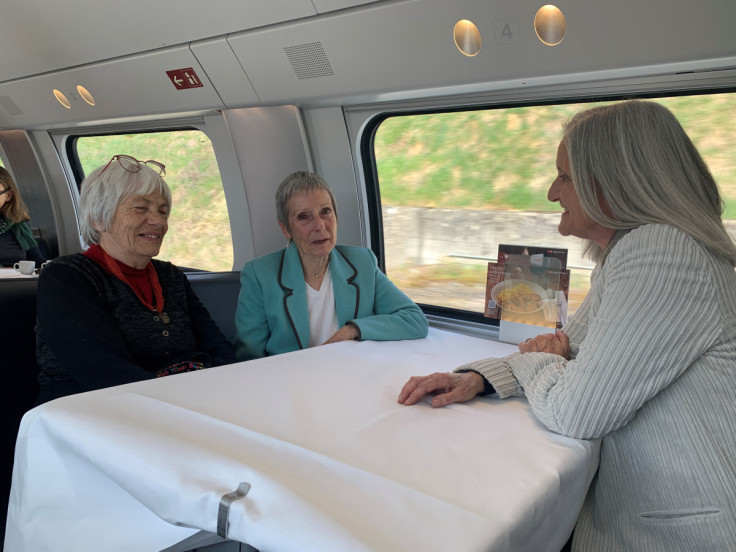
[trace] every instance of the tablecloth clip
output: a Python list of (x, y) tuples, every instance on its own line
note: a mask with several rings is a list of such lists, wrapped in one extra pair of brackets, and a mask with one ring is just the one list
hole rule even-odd
[(251, 487), (249, 483), (241, 482), (238, 487), (237, 490), (226, 494), (222, 496), (219, 505), (217, 523), (217, 535), (227, 540), (227, 535), (229, 527), (229, 512), (230, 506), (233, 502), (246, 496)]

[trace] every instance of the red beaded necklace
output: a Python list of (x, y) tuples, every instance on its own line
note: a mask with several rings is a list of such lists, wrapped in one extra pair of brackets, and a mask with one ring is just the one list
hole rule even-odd
[(136, 287), (132, 286), (128, 279), (123, 273), (115, 260), (102, 248), (100, 248), (107, 268), (114, 275), (129, 286), (134, 292), (143, 305), (153, 312), (158, 313), (161, 319), (165, 323), (169, 323), (170, 319), (168, 315), (164, 312), (164, 299), (161, 286), (155, 269), (150, 261), (147, 265), (147, 269), (154, 297), (154, 304), (149, 303)]

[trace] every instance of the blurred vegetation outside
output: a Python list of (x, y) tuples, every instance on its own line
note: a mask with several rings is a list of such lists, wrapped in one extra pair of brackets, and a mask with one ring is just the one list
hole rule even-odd
[[(550, 204), (546, 198), (547, 189), (556, 176), (555, 158), (563, 126), (578, 111), (605, 103), (586, 103), (456, 112), (390, 117), (380, 125), (375, 138), (375, 150), (382, 204), (386, 206), (405, 206), (540, 211), (559, 211), (557, 204)], [(725, 219), (736, 219), (736, 160), (732, 146), (736, 140), (736, 94), (716, 94), (656, 99), (675, 114), (705, 159), (721, 189), (726, 204)]]
[(173, 202), (169, 223), (169, 229), (157, 258), (170, 261), (177, 266), (215, 271), (230, 271), (233, 265), (233, 251), (228, 212), (220, 174), (210, 140), (204, 133), (198, 130), (184, 130), (150, 133), (80, 137), (77, 141), (77, 153), (85, 175), (109, 161), (113, 155), (125, 154), (140, 160), (155, 160), (166, 165), (165, 180), (171, 189)]
[[(491, 109), (388, 117), (376, 131), (374, 148), (382, 207), (411, 207), (508, 211), (562, 212), (558, 205), (546, 201), (547, 191), (556, 176), (556, 152), (564, 125), (577, 111), (611, 102), (600, 102)], [(736, 219), (736, 159), (731, 145), (736, 142), (736, 94), (712, 94), (655, 99), (675, 114), (708, 164), (721, 190), (725, 205), (724, 219)], [(415, 301), (475, 311), (481, 311), (486, 269), (485, 265), (447, 258), (435, 265), (415, 266), (397, 259), (400, 268), (392, 269), (389, 277)], [(572, 275), (571, 314), (589, 289), (589, 271), (573, 271)]]
[[(555, 156), (563, 125), (575, 113), (597, 103), (577, 103), (389, 117), (377, 129), (374, 143), (382, 206), (518, 211), (560, 212), (559, 207), (546, 201), (548, 187), (556, 175)], [(233, 261), (232, 243), (227, 207), (219, 171), (211, 144), (205, 134), (197, 130), (81, 137), (77, 141), (77, 152), (85, 174), (108, 162), (114, 154), (127, 154), (142, 160), (154, 159), (166, 165), (166, 180), (172, 190), (173, 204), (169, 227), (159, 258), (172, 261), (179, 266), (211, 270), (231, 270)], [(736, 117), (736, 93), (665, 98), (656, 100), (672, 110), (705, 158), (721, 189), (725, 202), (724, 219), (736, 219), (736, 159), (729, 146), (736, 142), (736, 125), (730, 124)], [(400, 287), (457, 286), (484, 286), (485, 266), (451, 261), (437, 265), (407, 268), (389, 275)], [(573, 274), (573, 278), (583, 295), (587, 288), (587, 276)]]

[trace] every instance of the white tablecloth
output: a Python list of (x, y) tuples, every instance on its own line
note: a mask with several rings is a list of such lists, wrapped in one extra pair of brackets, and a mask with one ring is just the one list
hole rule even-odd
[(26, 279), (37, 278), (38, 276), (37, 274), (25, 275), (21, 273), (13, 268), (0, 268), (0, 279)]
[(551, 434), (533, 417), (525, 400), (484, 398), (438, 410), (425, 401), (410, 408), (396, 403), (399, 391), (409, 376), (449, 370), (472, 359), (509, 354), (515, 349), (508, 345), (433, 329), (427, 339), (398, 342), (344, 342), (289, 354), (63, 398), (30, 411), (22, 421), (17, 447), (5, 548), (9, 552), (136, 550), (161, 550), (203, 529), (215, 533), (219, 499), (246, 481), (252, 486), (246, 497), (231, 504), (229, 537), (267, 551), (476, 551), (558, 551), (572, 529), (587, 488), (597, 466), (599, 444)]

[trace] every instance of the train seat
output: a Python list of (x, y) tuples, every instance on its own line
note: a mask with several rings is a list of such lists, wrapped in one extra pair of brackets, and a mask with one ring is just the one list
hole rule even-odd
[(3, 406), (2, 425), (2, 492), (9, 490), (12, 457), (18, 425), (24, 413), (32, 407), (36, 399), (38, 389), (35, 351), (36, 291), (37, 281), (33, 279), (0, 280), (0, 333), (3, 343), (7, 345), (3, 350), (4, 379), (0, 401)]
[(36, 292), (37, 280), (33, 279), (0, 280), (0, 334), (3, 343), (2, 362), (4, 367), (2, 391), (0, 402), (3, 406), (3, 413), (0, 418), (0, 501), (3, 531), (0, 540), (4, 540), (5, 514), (11, 482), (15, 443), (21, 418), (34, 405), (38, 390), (35, 348)]
[(37, 246), (42, 257), (47, 260), (50, 260), (49, 251), (48, 245), (45, 239), (41, 238), (36, 238)]
[(227, 339), (233, 342), (235, 335), (235, 315), (240, 287), (240, 272), (235, 271), (231, 272), (187, 272), (186, 274), (193, 289), (210, 314), (213, 319)]

